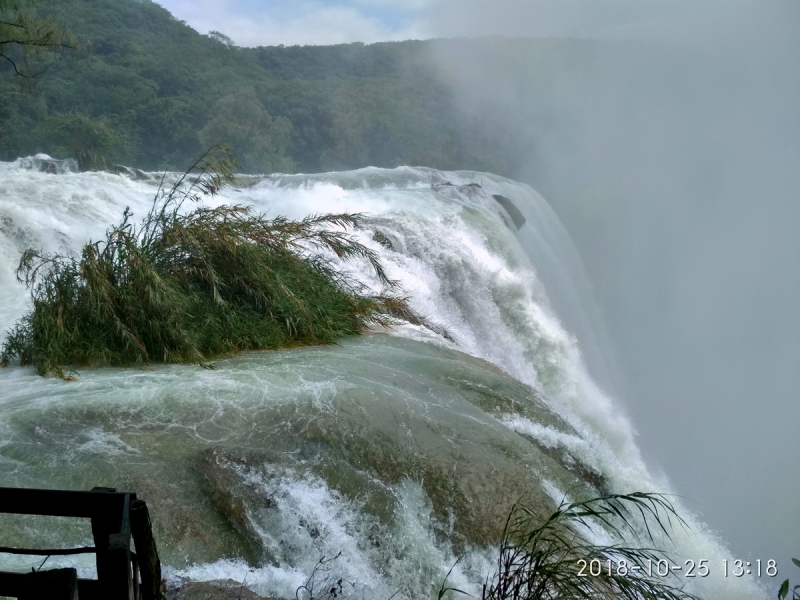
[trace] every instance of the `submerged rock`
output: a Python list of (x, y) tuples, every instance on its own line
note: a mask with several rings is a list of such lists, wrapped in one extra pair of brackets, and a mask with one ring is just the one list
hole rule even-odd
[(18, 159), (19, 168), (51, 174), (60, 174), (78, 172), (78, 162), (74, 159), (55, 159), (46, 154), (38, 154), (32, 157), (26, 157)]
[(166, 589), (165, 600), (281, 600), (256, 594), (238, 582), (228, 581), (224, 582), (190, 582)]
[(219, 448), (209, 448), (201, 453), (198, 463), (198, 469), (203, 476), (207, 485), (207, 492), (210, 499), (222, 516), (243, 539), (248, 551), (246, 558), (252, 565), (266, 561), (277, 564), (275, 558), (270, 556), (248, 512), (256, 507), (273, 508), (275, 504), (272, 498), (261, 488), (246, 481), (246, 472), (254, 466), (268, 464), (271, 457), (262, 454), (257, 457), (236, 455)]
[[(596, 495), (589, 469), (560, 449), (519, 434), (504, 421), (511, 415), (535, 423), (557, 436), (577, 436), (576, 432), (546, 405), (541, 396), (494, 365), (461, 352), (409, 339), (375, 334), (344, 340), (341, 345), (244, 354), (216, 362), (218, 369), (198, 371), (197, 367), (161, 366), (140, 372), (106, 369), (84, 373), (79, 381), (60, 388), (58, 401), (33, 407), (23, 400), (9, 420), (11, 430), (3, 452), (25, 466), (6, 473), (8, 484), (29, 487), (38, 480), (55, 487), (87, 489), (100, 484), (134, 491), (148, 503), (162, 562), (178, 571), (206, 564), (216, 578), (239, 577), (250, 568), (308, 576), (322, 557), (346, 552), (330, 573), (375, 590), (363, 597), (389, 597), (395, 590), (381, 587), (391, 566), (391, 580), (408, 584), (407, 599), (434, 594), (455, 558), (497, 544), (511, 506), (520, 500), (546, 514), (554, 508), (553, 490), (569, 490), (573, 498)], [(194, 585), (175, 590), (174, 599), (227, 598), (232, 588)], [(256, 588), (290, 598), (299, 584), (263, 579)], [(35, 394), (27, 377), (17, 392), (9, 388), (8, 396)]]
[(376, 231), (373, 236), (372, 239), (380, 244), (391, 251), (393, 248), (392, 244), (388, 237), (381, 231)]
[(503, 208), (508, 214), (517, 230), (519, 230), (526, 222), (526, 218), (512, 201), (504, 196), (497, 194), (491, 195)]
[(112, 164), (107, 167), (106, 170), (112, 173), (126, 176), (133, 180), (140, 181), (147, 181), (153, 178), (152, 177), (139, 169), (122, 165)]

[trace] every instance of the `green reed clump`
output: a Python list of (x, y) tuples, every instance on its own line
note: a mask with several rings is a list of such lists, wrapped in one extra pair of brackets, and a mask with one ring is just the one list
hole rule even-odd
[(53, 374), (63, 377), (65, 366), (140, 365), (153, 361), (203, 363), (210, 358), (236, 351), (331, 343), (345, 335), (362, 333), (370, 324), (388, 325), (394, 315), (403, 318), (413, 314), (404, 299), (389, 295), (367, 295), (365, 287), (337, 270), (321, 253), (330, 250), (341, 259), (367, 258), (382, 283), (391, 291), (396, 283), (388, 279), (375, 253), (348, 236), (345, 229), (358, 226), (360, 214), (330, 214), (293, 221), (280, 217), (271, 220), (240, 205), (180, 211), (184, 203), (218, 193), (232, 178), (233, 158), (225, 149), (212, 149), (171, 187), (160, 186), (149, 213), (138, 226), (131, 222), (132, 213), (126, 208), (121, 224), (111, 227), (104, 240), (84, 245), (80, 257), (48, 255), (30, 249), (23, 254), (16, 276), (31, 289), (33, 309), (14, 326), (0, 351), (0, 365), (7, 366), (16, 356), (23, 365), (33, 364), (40, 375)]
[(652, 543), (651, 526), (661, 530), (669, 538), (668, 528), (674, 520), (686, 526), (669, 501), (662, 495), (637, 492), (625, 495), (612, 495), (574, 503), (562, 502), (555, 512), (542, 521), (529, 507), (515, 505), (507, 520), (500, 548), (496, 572), (483, 587), (482, 600), (583, 600), (612, 599), (637, 600), (700, 600), (695, 596), (669, 583), (676, 580), (672, 571), (664, 578), (657, 572), (672, 564), (664, 552), (654, 548), (629, 547), (623, 544), (603, 545), (586, 541), (585, 533), (594, 531), (606, 536), (611, 535), (621, 539), (640, 538), (633, 524), (640, 518)]

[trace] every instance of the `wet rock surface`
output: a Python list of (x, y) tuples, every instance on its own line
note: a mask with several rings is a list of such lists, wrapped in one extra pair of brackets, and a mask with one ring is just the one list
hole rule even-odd
[(107, 169), (109, 172), (129, 177), (131, 179), (139, 181), (147, 181), (154, 178), (138, 168), (114, 164), (108, 166)]
[(166, 589), (165, 600), (282, 600), (275, 598), (258, 595), (237, 582), (229, 581), (227, 582), (206, 582), (202, 583), (194, 582)]
[(19, 158), (19, 164), (21, 168), (34, 171), (51, 174), (61, 174), (74, 172), (78, 172), (78, 162), (74, 159), (56, 159), (44, 154), (39, 154), (32, 157)]
[[(342, 342), (339, 346), (244, 354), (218, 361), (214, 370), (169, 366), (139, 371), (99, 370), (66, 387), (60, 385), (58, 401), (32, 409), (27, 377), (7, 393), (20, 406), (8, 421), (14, 443), (6, 444), (5, 455), (30, 464), (14, 484), (27, 488), (44, 479), (57, 488), (89, 489), (98, 484), (133, 491), (148, 504), (162, 564), (177, 570), (211, 567), (209, 575), (235, 578), (248, 569), (290, 568), (297, 578), (307, 577), (321, 558), (345, 550), (346, 556), (332, 568), (336, 575), (380, 585), (386, 568), (407, 569), (392, 576), (418, 594), (441, 585), (440, 563), (451, 565), (455, 555), (497, 545), (510, 507), (519, 500), (547, 515), (554, 506), (547, 486), (590, 494), (593, 481), (573, 457), (514, 431), (505, 421), (509, 415), (534, 423), (557, 437), (574, 437), (578, 434), (544, 402), (544, 398), (491, 363), (441, 346), (384, 335), (372, 335)], [(258, 598), (239, 585), (191, 583), (172, 589), (173, 599)], [(260, 589), (291, 598), (297, 585), (277, 582)], [(80, 531), (70, 534), (70, 544), (83, 545)], [(392, 592), (388, 586), (370, 596), (388, 598)]]

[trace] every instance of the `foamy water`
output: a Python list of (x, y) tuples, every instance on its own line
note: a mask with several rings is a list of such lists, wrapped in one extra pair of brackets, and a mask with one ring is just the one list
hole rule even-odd
[[(435, 326), (433, 330), (406, 324), (391, 330), (396, 342), (371, 336), (332, 348), (254, 354), (223, 360), (215, 372), (191, 366), (154, 366), (152, 371), (109, 369), (82, 372), (72, 385), (15, 366), (0, 372), (0, 472), (9, 485), (67, 487), (64, 469), (74, 469), (76, 482), (115, 479), (139, 489), (169, 478), (180, 483), (188, 518), (169, 539), (168, 576), (175, 579), (244, 581), (252, 590), (290, 598), (305, 584), (321, 559), (342, 555), (318, 569), (315, 586), (328, 577), (342, 577), (359, 598), (415, 598), (437, 588), (458, 557), (462, 557), (447, 583), (476, 593), (492, 566), (492, 549), (458, 542), (452, 515), (437, 514), (422, 480), (379, 478), (374, 470), (359, 470), (347, 446), (371, 427), (400, 449), (408, 438), (417, 452), (456, 457), (483, 446), (512, 444), (535, 457), (540, 450), (567, 458), (561, 471), (547, 458), (526, 458), (512, 468), (526, 469), (553, 506), (571, 491), (570, 460), (602, 479), (608, 493), (669, 492), (668, 482), (652, 478), (640, 456), (632, 425), (617, 403), (594, 382), (577, 342), (600, 348), (590, 306), (582, 306), (583, 275), (572, 246), (546, 202), (528, 186), (484, 173), (444, 173), (424, 168), (368, 169), (343, 173), (251, 179), (208, 202), (247, 204), (268, 215), (295, 218), (327, 212), (364, 212), (357, 239), (380, 254), (390, 278), (399, 281), (413, 308)], [(103, 173), (38, 174), (19, 162), (0, 164), (0, 329), (7, 331), (29, 306), (27, 293), (14, 274), (20, 251), (32, 247), (59, 253), (74, 252), (118, 221), (127, 205), (138, 219), (150, 208), (156, 184)], [(690, 529), (675, 528), (672, 543), (660, 537), (675, 562), (709, 560), (710, 576), (685, 580), (688, 589), (706, 598), (759, 598), (765, 595), (750, 579), (721, 576), (725, 546), (675, 500)], [(219, 534), (219, 548), (193, 529), (192, 520), (218, 520), (200, 483), (216, 476), (241, 486), (248, 522), (238, 525), (257, 537), (247, 548), (234, 531)], [(535, 415), (463, 400), (498, 391), (540, 407)], [(368, 263), (352, 262), (340, 265), (379, 292), (380, 287)], [(507, 197), (527, 218), (520, 231), (493, 195)], [(287, 430), (311, 440), (295, 446)], [(377, 462), (378, 445), (364, 451)], [(356, 492), (345, 482), (361, 476)], [(206, 480), (190, 475), (199, 467)], [(469, 355), (487, 363), (469, 363)]]

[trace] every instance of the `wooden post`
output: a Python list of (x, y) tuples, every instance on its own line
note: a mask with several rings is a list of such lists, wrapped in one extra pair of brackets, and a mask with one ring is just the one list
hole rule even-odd
[(106, 569), (104, 576), (99, 577), (99, 562), (98, 565), (98, 576), (107, 594), (108, 600), (135, 600), (133, 593), (132, 568), (130, 546), (130, 533), (126, 534), (113, 534), (109, 536)]
[[(97, 566), (98, 580), (107, 600), (134, 600), (130, 546), (131, 535), (130, 528), (130, 508), (131, 498), (129, 494), (123, 494), (115, 511), (108, 511), (91, 519), (93, 536), (97, 553)], [(96, 490), (92, 493), (103, 494), (105, 490)]]
[(162, 596), (161, 587), (162, 579), (160, 562), (152, 532), (148, 508), (143, 500), (136, 500), (131, 503), (130, 515), (131, 519), (131, 528), (141, 580), (139, 591), (142, 600), (161, 600)]
[(82, 600), (138, 600), (141, 594), (135, 579), (140, 563), (147, 572), (143, 574), (153, 592), (148, 598), (160, 600), (161, 571), (146, 508), (137, 516), (137, 535), (136, 546), (142, 557), (133, 564), (134, 555), (131, 550), (132, 527), (131, 506), (136, 499), (136, 493), (116, 492), (115, 488), (95, 488), (88, 492), (0, 487), (0, 513), (25, 514), (90, 518), (95, 547), (63, 549), (29, 549), (0, 546), (0, 553), (40, 555), (68, 555), (96, 552), (97, 580), (78, 579), (74, 569), (60, 570), (29, 574), (0, 571), (0, 596), (18, 597), (33, 600), (75, 600), (76, 595)]
[(78, 600), (78, 581), (76, 568), (64, 568), (45, 571), (32, 572), (25, 574), (19, 596), (19, 600)]

